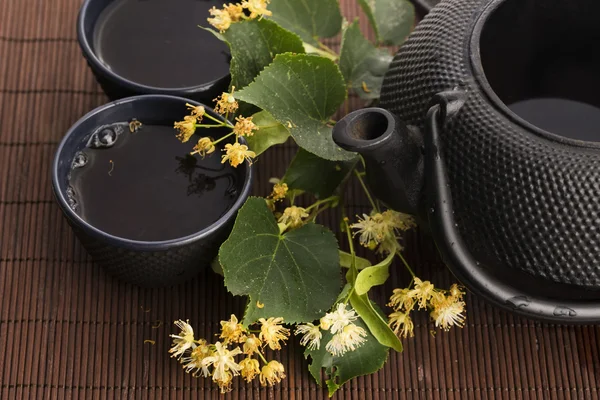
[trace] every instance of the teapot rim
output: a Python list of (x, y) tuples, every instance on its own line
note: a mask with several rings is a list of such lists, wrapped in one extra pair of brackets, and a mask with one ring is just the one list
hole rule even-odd
[(483, 6), (479, 14), (475, 18), (475, 24), (469, 39), (469, 53), (471, 73), (484, 94), (496, 109), (499, 110), (502, 116), (526, 129), (541, 138), (562, 144), (580, 148), (600, 149), (600, 142), (580, 140), (559, 135), (539, 127), (516, 114), (500, 98), (492, 87), (487, 78), (483, 65), (481, 55), (481, 38), (483, 30), (490, 17), (499, 9), (501, 5), (510, 0), (488, 0), (487, 4)]

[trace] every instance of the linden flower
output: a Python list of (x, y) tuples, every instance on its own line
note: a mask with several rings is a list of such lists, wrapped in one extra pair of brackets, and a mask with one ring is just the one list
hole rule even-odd
[(427, 303), (431, 298), (435, 296), (435, 286), (428, 281), (423, 281), (415, 276), (414, 280), (415, 284), (413, 289), (409, 292), (410, 296), (418, 300), (419, 309), (427, 308)]
[(189, 324), (189, 320), (185, 321), (181, 320), (178, 320), (173, 323), (182, 331), (178, 335), (172, 334), (169, 336), (173, 338), (173, 347), (169, 351), (172, 355), (172, 357), (176, 357), (180, 358), (187, 350), (195, 346), (195, 342), (193, 328)]
[(231, 93), (227, 93), (225, 92), (220, 96), (215, 99), (216, 105), (214, 111), (222, 115), (225, 115), (231, 113), (235, 113), (239, 107), (238, 103), (233, 95), (236, 87), (232, 87)]
[(260, 366), (258, 360), (254, 359), (248, 357), (243, 360), (239, 364), (241, 368), (241, 375), (247, 382), (251, 382), (260, 372)]
[(249, 355), (249, 356), (255, 353), (258, 353), (259, 351), (260, 346), (262, 345), (262, 341), (257, 337), (253, 334), (246, 338), (246, 339), (243, 345), (243, 350), (244, 354)]
[(333, 335), (332, 339), (326, 344), (326, 351), (335, 356), (339, 356), (343, 355), (346, 351), (346, 347), (345, 345), (343, 336), (340, 334), (335, 334), (337, 335)]
[(271, 16), (273, 12), (267, 10), (267, 6), (270, 0), (247, 0), (242, 2), (242, 6), (250, 11), (250, 18), (252, 19), (258, 16)]
[(226, 10), (220, 10), (213, 6), (209, 11), (210, 15), (214, 17), (206, 20), (214, 27), (219, 30), (220, 33), (223, 33), (231, 26), (232, 20), (230, 13)]
[(283, 213), (283, 215), (279, 218), (278, 222), (284, 224), (288, 225), (293, 228), (297, 228), (303, 224), (302, 218), (306, 218), (310, 215), (307, 213), (305, 208), (295, 206), (291, 206), (286, 208)]
[(175, 122), (173, 127), (179, 131), (177, 138), (183, 143), (187, 142), (196, 131), (196, 127), (197, 119), (192, 116), (185, 116), (183, 121)]
[(262, 386), (272, 386), (279, 382), (287, 376), (284, 373), (285, 370), (283, 365), (277, 361), (273, 360), (263, 367), (261, 371), (259, 379)]
[(237, 117), (236, 120), (237, 121), (233, 129), (233, 130), (237, 136), (253, 136), (255, 131), (260, 129), (252, 121), (253, 117), (246, 117), (248, 118), (241, 117)]
[(358, 317), (355, 311), (351, 309), (349, 311), (344, 304), (339, 303), (335, 311), (326, 314), (321, 320), (321, 326), (324, 330), (323, 323), (325, 321), (325, 326), (329, 326), (332, 334), (335, 334), (342, 331), (344, 327), (355, 321)]
[(343, 338), (346, 344), (347, 350), (353, 351), (360, 346), (366, 341), (367, 333), (363, 328), (358, 326), (354, 324), (348, 324), (343, 330), (340, 334)]
[(458, 284), (454, 284), (450, 287), (449, 292), (450, 296), (455, 299), (462, 300), (465, 294), (461, 287)]
[(207, 357), (213, 354), (209, 346), (205, 340), (200, 340), (198, 346), (194, 349), (192, 351), (189, 357), (185, 357), (181, 359), (181, 361), (186, 372), (187, 373), (193, 372), (193, 376), (200, 376), (208, 377), (210, 373), (207, 367), (202, 365), (202, 361)]
[(324, 330), (329, 330), (331, 326), (332, 322), (330, 318), (327, 316), (330, 314), (327, 314), (327, 315), (321, 318), (319, 327)]
[(274, 185), (273, 190), (270, 196), (269, 197), (274, 201), (279, 201), (284, 199), (287, 194), (288, 190), (288, 185), (285, 183), (278, 183)]
[(207, 368), (213, 365), (214, 369), (212, 376), (214, 381), (218, 383), (221, 388), (228, 385), (231, 381), (231, 375), (238, 376), (241, 369), (240, 365), (233, 358), (243, 352), (238, 347), (231, 351), (226, 348), (221, 342), (217, 342), (214, 346), (213, 354), (203, 359), (202, 366)]
[(373, 217), (381, 226), (382, 230), (386, 232), (390, 232), (395, 229), (405, 231), (410, 229), (416, 227), (416, 223), (412, 216), (391, 210), (388, 210), (382, 213), (374, 215)]
[(229, 161), (232, 166), (236, 167), (244, 162), (246, 159), (250, 165), (252, 162), (252, 158), (256, 157), (256, 153), (252, 151), (248, 150), (248, 146), (235, 142), (237, 143), (231, 144), (226, 144), (224, 150), (226, 153), (226, 155), (222, 156), (221, 164)]
[(225, 371), (223, 375), (218, 378), (220, 379), (214, 379), (212, 380), (216, 382), (220, 389), (221, 394), (225, 394), (231, 391), (232, 389), (232, 373), (228, 371)]
[(213, 153), (215, 150), (215, 146), (214, 146), (212, 138), (208, 137), (202, 137), (194, 147), (192, 152), (190, 153), (191, 155), (198, 154), (204, 157), (205, 155)]
[(276, 318), (270, 318), (266, 320), (263, 318), (258, 319), (261, 324), (261, 331), (258, 337), (263, 341), (273, 350), (280, 350), (281, 348), (279, 341), (284, 341), (288, 338), (290, 333), (288, 329), (284, 328), (281, 324), (283, 323), (283, 318), (280, 317)]
[(464, 327), (465, 316), (462, 314), (465, 310), (465, 303), (458, 299), (451, 297), (446, 297), (442, 295), (435, 299), (432, 303), (433, 309), (430, 314), (431, 318), (435, 321), (435, 326), (447, 331), (453, 326)]
[(230, 4), (223, 5), (223, 9), (228, 12), (229, 15), (232, 21), (233, 22), (237, 22), (243, 19), (244, 13), (243, 8), (241, 4)]
[(365, 247), (369, 247), (373, 243), (378, 244), (383, 238), (380, 225), (375, 219), (363, 213), (363, 218), (358, 217), (358, 222), (349, 226), (357, 231), (352, 235), (355, 236), (360, 234), (359, 240), (361, 244)]
[(401, 336), (405, 338), (414, 336), (414, 325), (408, 313), (395, 312), (389, 315), (389, 326), (393, 329), (395, 334)]
[(403, 248), (398, 242), (398, 238), (394, 236), (396, 235), (392, 235), (385, 238), (379, 245), (376, 250), (376, 254), (387, 255), (398, 252), (403, 250)]
[(390, 301), (389, 306), (397, 310), (401, 310), (403, 309), (408, 312), (414, 307), (415, 303), (414, 299), (414, 295), (407, 287), (402, 289), (394, 289), (391, 298), (390, 296)]
[(220, 338), (224, 339), (225, 343), (235, 342), (239, 342), (245, 340), (244, 333), (244, 329), (242, 325), (238, 323), (238, 320), (236, 316), (232, 314), (230, 320), (220, 322), (221, 328), (221, 333)]
[(191, 115), (197, 119), (197, 122), (201, 122), (203, 117), (205, 114), (205, 108), (202, 106), (195, 106), (191, 104), (187, 103), (186, 104), (187, 108), (191, 111)]
[(354, 351), (363, 344), (366, 340), (367, 333), (364, 329), (352, 323), (347, 325), (338, 333), (333, 336), (326, 346), (326, 350), (334, 356), (341, 356), (349, 351)]
[(294, 333), (297, 335), (304, 335), (299, 343), (303, 346), (305, 346), (310, 350), (320, 349), (320, 341), (322, 337), (322, 334), (319, 327), (311, 323), (306, 323), (308, 324), (299, 325)]

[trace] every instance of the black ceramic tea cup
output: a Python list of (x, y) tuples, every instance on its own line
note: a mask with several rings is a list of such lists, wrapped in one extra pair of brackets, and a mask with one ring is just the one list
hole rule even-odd
[[(55, 197), (62, 211), (79, 239), (92, 258), (112, 275), (125, 281), (141, 286), (152, 287), (167, 286), (180, 283), (195, 276), (216, 257), (220, 245), (228, 236), (232, 228), (236, 214), (249, 195), (253, 178), (252, 167), (246, 163), (237, 167), (238, 179), (236, 189), (237, 197), (226, 200), (233, 204), (217, 221), (208, 226), (199, 226), (197, 232), (180, 238), (158, 241), (139, 241), (116, 236), (100, 229), (87, 222), (70, 206), (68, 193), (74, 158), (80, 152), (87, 149), (90, 136), (99, 127), (125, 121), (130, 121), (133, 117), (147, 125), (170, 125), (175, 121), (180, 120), (187, 114), (186, 103), (200, 104), (187, 99), (164, 95), (145, 95), (119, 100), (102, 106), (90, 112), (73, 125), (58, 147), (52, 167), (52, 184)], [(214, 117), (220, 118), (212, 109), (205, 108)], [(143, 125), (137, 135), (144, 135)], [(216, 152), (208, 157), (221, 157)], [(197, 209), (199, 213), (209, 211), (205, 209)]]
[[(80, 10), (77, 23), (78, 40), (84, 57), (103, 90), (111, 100), (142, 94), (165, 94), (184, 97), (207, 103), (226, 90), (230, 82), (229, 65), (230, 56), (227, 46), (210, 33), (201, 29), (198, 25), (207, 26), (208, 8), (222, 5), (221, 0), (85, 0)], [(99, 33), (99, 28), (108, 35), (106, 46)], [(133, 31), (141, 34), (136, 37), (129, 36)], [(109, 59), (123, 65), (111, 65)], [(147, 10), (151, 15), (145, 15), (143, 10)]]

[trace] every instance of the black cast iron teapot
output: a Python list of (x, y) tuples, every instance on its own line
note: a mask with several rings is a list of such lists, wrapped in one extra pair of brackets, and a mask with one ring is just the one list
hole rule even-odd
[(445, 262), (465, 286), (497, 305), (530, 317), (559, 322), (600, 322), (600, 107), (600, 52), (597, 45), (600, 41), (600, 0), (444, 0), (423, 20), (393, 60), (382, 89), (381, 108), (360, 110), (347, 116), (334, 128), (334, 139), (341, 147), (360, 153), (367, 163), (368, 182), (375, 195), (393, 209), (414, 214), (426, 222)]

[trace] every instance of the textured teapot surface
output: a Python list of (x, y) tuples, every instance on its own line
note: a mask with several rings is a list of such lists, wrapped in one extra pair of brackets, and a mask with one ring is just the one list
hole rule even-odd
[(462, 109), (442, 130), (442, 153), (446, 163), (455, 210), (455, 218), (462, 237), (476, 259), (491, 267), (521, 270), (534, 276), (569, 284), (600, 287), (600, 148), (597, 143), (576, 140), (577, 135), (559, 135), (537, 128), (510, 111), (509, 105), (532, 98), (564, 98), (598, 106), (600, 57), (595, 50), (600, 34), (597, 18), (600, 13), (600, 3), (596, 0), (580, 0), (573, 2), (557, 0), (444, 0), (420, 24), (395, 58), (384, 82), (381, 105), (409, 124), (423, 128), (424, 118), (436, 93), (456, 89), (466, 92), (467, 99)]

